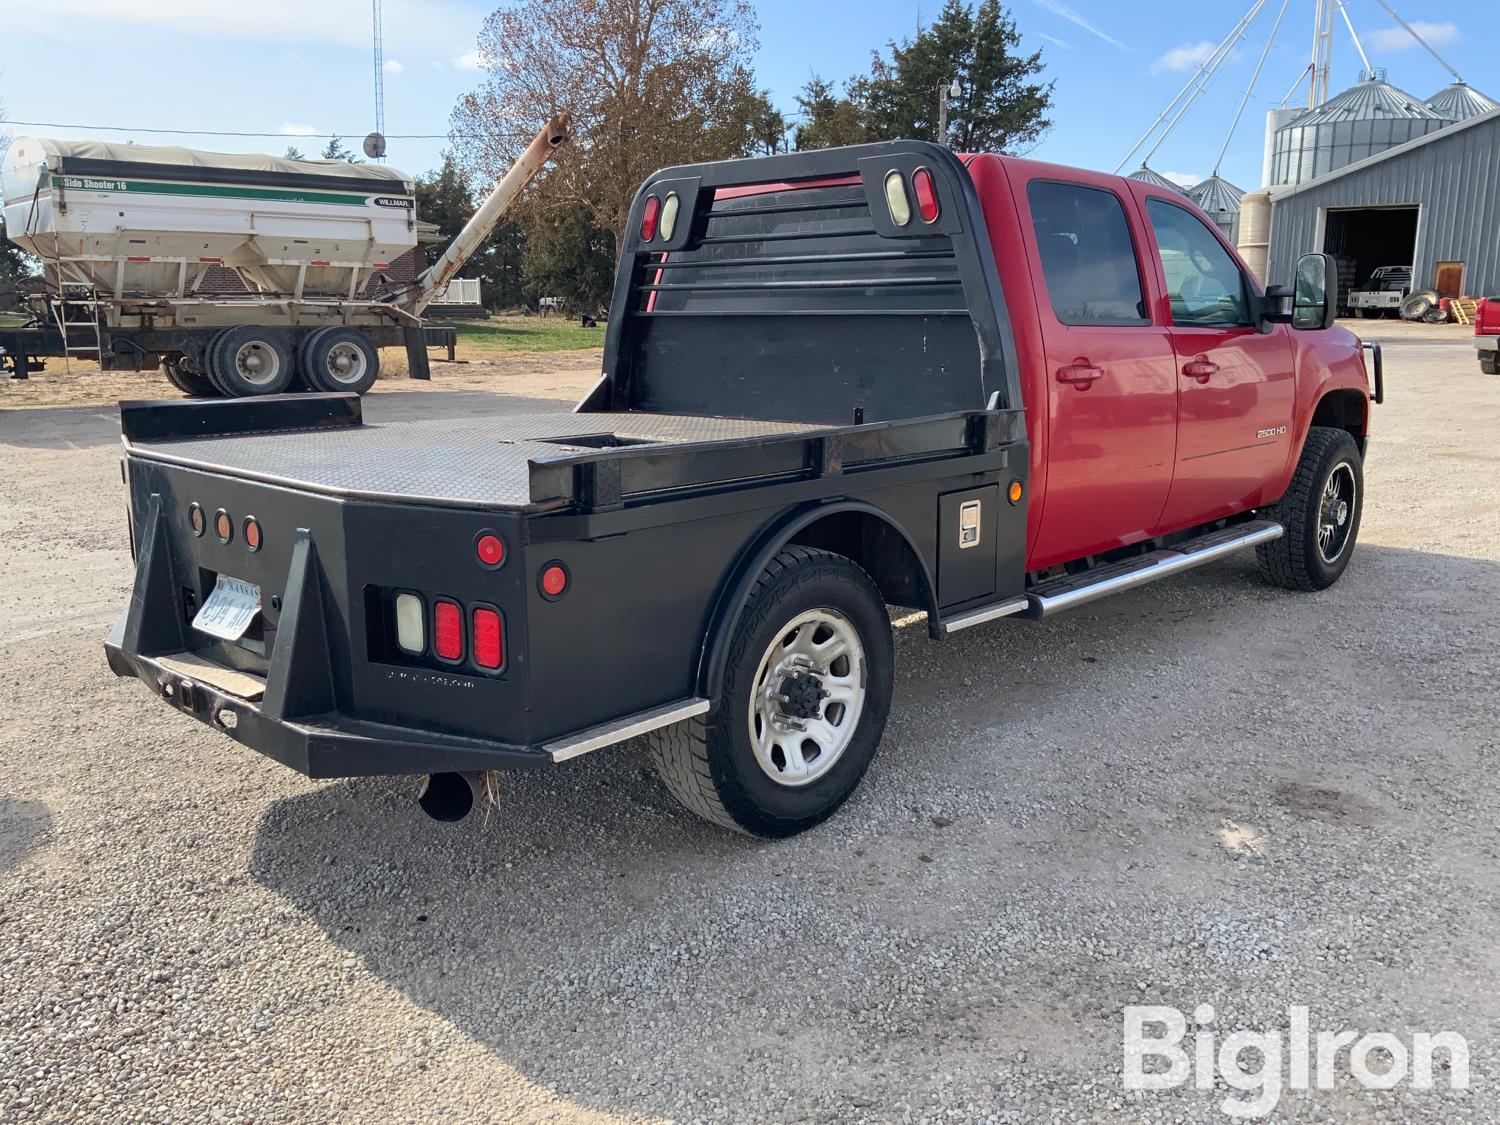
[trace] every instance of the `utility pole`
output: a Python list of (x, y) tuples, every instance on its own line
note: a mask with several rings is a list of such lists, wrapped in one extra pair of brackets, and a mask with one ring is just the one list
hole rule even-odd
[(936, 143), (944, 146), (948, 146), (948, 132), (949, 104), (950, 98), (956, 98), (961, 96), (962, 90), (956, 77), (951, 83), (944, 83), (938, 87), (938, 121)]

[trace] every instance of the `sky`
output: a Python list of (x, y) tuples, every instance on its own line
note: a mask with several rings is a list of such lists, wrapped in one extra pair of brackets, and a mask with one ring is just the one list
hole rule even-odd
[[(374, 124), (370, 4), (360, 0), (12, 0), (3, 21), (6, 49), (0, 56), (0, 97), (9, 120), (55, 125), (0, 124), (13, 135), (89, 136), (235, 152), (282, 152), (288, 143), (313, 156), (326, 141), (314, 134), (341, 133), (355, 147)], [(1052, 127), (1030, 156), (1111, 172), (1205, 58), (1238, 22), (1252, 0), (1010, 0), (1026, 47), (1041, 50), (1047, 79), (1056, 81)], [(452, 105), (483, 80), (474, 51), (478, 28), (499, 0), (384, 0), (384, 81), (390, 164), (417, 175), (440, 164)], [(870, 51), (912, 34), (922, 19), (934, 16), (942, 0), (754, 0), (761, 28), (755, 63), (758, 81), (785, 113), (795, 111), (794, 95), (812, 73), (838, 81), (867, 68)], [(1184, 183), (1210, 174), (1283, 0), (1270, 0), (1230, 60), (1150, 159), (1151, 167)], [(1242, 188), (1260, 181), (1265, 111), (1280, 103), (1308, 61), (1314, 0), (1287, 0), (1286, 17), (1219, 171)], [(1486, 16), (1464, 17), (1464, 5), (1418, 5), (1412, 0), (1391, 0), (1471, 85), (1500, 100), (1500, 55), (1486, 37)], [(1387, 68), (1391, 83), (1425, 98), (1451, 81), (1448, 73), (1393, 22), (1377, 0), (1345, 0), (1373, 66)], [(1336, 27), (1331, 93), (1356, 82), (1362, 63), (1342, 22)], [(236, 131), (270, 136), (167, 135), (150, 129)], [(1306, 104), (1305, 85), (1291, 103)]]

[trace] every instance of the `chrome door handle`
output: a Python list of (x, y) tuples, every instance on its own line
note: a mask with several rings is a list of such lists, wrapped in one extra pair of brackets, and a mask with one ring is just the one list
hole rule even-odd
[(1060, 367), (1056, 371), (1057, 382), (1079, 385), (1085, 388), (1103, 376), (1104, 372), (1101, 368), (1086, 364), (1073, 364)]

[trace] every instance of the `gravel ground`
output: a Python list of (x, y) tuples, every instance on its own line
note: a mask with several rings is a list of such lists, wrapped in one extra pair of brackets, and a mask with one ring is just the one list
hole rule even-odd
[[(130, 581), (113, 416), (103, 408), (0, 413), (0, 622), (0, 1120), (240, 1120), (1221, 1120), (1222, 1089), (1125, 1094), (1120, 1085), (1123, 1005), (1215, 1006), (1217, 1028), (1280, 1029), (1289, 1004), (1309, 1005), (1313, 1029), (1457, 1030), (1472, 1048), (1472, 1089), (1364, 1091), (1342, 1072), (1334, 1089), (1282, 1096), (1281, 1119), (1496, 1121), (1500, 1003), (1496, 647), (1500, 610), (1500, 379), (1481, 377), (1466, 340), (1392, 334), (1389, 401), (1377, 414), (1362, 545), (1341, 585), (1317, 596), (1271, 590), (1243, 557), (1041, 624), (997, 624), (934, 645), (914, 627), (898, 636), (897, 702), (880, 758), (852, 803), (823, 828), (778, 845), (740, 840), (678, 812), (634, 744), (506, 780), (500, 808), (450, 827), (420, 817), (411, 780), (312, 783), (217, 736), (107, 673), (100, 643)], [(371, 415), (453, 417), (494, 402), (481, 392), (376, 395)]]

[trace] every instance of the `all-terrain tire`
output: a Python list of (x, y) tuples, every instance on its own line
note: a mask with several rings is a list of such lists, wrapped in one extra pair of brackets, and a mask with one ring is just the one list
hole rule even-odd
[(1264, 513), (1282, 524), (1286, 531), (1280, 539), (1256, 547), (1260, 568), (1269, 581), (1288, 589), (1311, 592), (1326, 589), (1339, 579), (1349, 562), (1357, 540), (1364, 495), (1361, 454), (1351, 434), (1338, 428), (1311, 427), (1286, 494)]
[(1481, 371), (1486, 374), (1500, 374), (1500, 352), (1488, 352), (1480, 354), (1479, 360)]
[[(752, 590), (729, 645), (720, 696), (715, 712), (654, 731), (647, 738), (657, 770), (666, 787), (690, 812), (723, 827), (761, 838), (781, 838), (797, 834), (826, 820), (854, 791), (877, 752), (889, 712), (894, 662), (890, 620), (879, 592), (871, 578), (850, 559), (824, 550), (798, 546), (784, 549), (768, 564)], [(754, 700), (761, 697), (756, 680), (776, 643), (802, 615), (821, 612), (834, 614), (853, 628), (863, 652), (862, 668), (845, 674), (858, 677), (864, 694), (853, 731), (843, 749), (814, 780), (793, 785), (776, 780), (757, 758), (753, 744)]]

